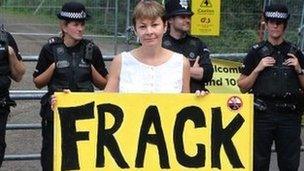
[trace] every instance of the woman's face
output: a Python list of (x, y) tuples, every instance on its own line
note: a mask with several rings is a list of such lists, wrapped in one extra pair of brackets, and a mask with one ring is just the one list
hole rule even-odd
[(64, 32), (66, 37), (67, 36), (75, 40), (80, 40), (84, 37), (83, 36), (85, 29), (85, 22), (83, 21), (72, 21), (65, 24), (64, 24), (62, 29)]
[(158, 18), (154, 19), (137, 19), (136, 22), (135, 30), (136, 34), (139, 38), (142, 45), (145, 46), (145, 45), (150, 46), (157, 45), (161, 45), (162, 41), (163, 34), (166, 32), (166, 26), (163, 21), (159, 16)]
[(269, 33), (269, 37), (274, 38), (272, 39), (277, 39), (282, 37), (284, 33), (285, 29), (284, 27), (284, 23), (282, 22), (268, 21), (267, 24), (267, 28)]

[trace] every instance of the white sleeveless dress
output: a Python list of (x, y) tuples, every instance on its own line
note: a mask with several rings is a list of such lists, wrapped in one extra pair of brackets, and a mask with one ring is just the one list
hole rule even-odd
[(119, 85), (119, 92), (128, 93), (178, 93), (182, 92), (183, 76), (183, 55), (178, 53), (174, 53), (168, 61), (160, 65), (156, 66), (151, 66), (143, 63), (139, 61), (129, 52), (122, 52), (122, 60), (120, 76)]

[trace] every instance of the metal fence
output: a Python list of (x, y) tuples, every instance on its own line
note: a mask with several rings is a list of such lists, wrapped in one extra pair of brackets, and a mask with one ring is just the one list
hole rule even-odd
[[(235, 57), (242, 58), (249, 47), (259, 39), (259, 25), (264, 5), (273, 2), (282, 2), (287, 3), (291, 13), (291, 17), (286, 36), (291, 42), (298, 43), (304, 51), (304, 30), (303, 26), (304, 22), (304, 0), (266, 0), (262, 1), (258, 0), (221, 0), (221, 19), (220, 36), (216, 37), (205, 36), (200, 38), (210, 47), (212, 53), (212, 57)], [(70, 0), (0, 0), (0, 23), (3, 23), (8, 31), (12, 32), (19, 46), (21, 53), (26, 61), (36, 61), (39, 51), (48, 38), (52, 36), (58, 35), (58, 21), (55, 14), (60, 10), (62, 4)], [(127, 31), (130, 25), (130, 16), (135, 5), (138, 0), (77, 0), (84, 3), (93, 17), (87, 24), (87, 38), (92, 39), (101, 49), (107, 61), (111, 60), (112, 55), (128, 49), (132, 46), (127, 43), (131, 37)], [(38, 99), (42, 96), (43, 92), (30, 90), (28, 91), (20, 90), (15, 90), (10, 92), (14, 99), (23, 100), (27, 99), (31, 100)], [(6, 155), (5, 160), (26, 160), (39, 159), (39, 154), (24, 154), (20, 155)], [(40, 124), (14, 124), (12, 125), (7, 125), (7, 129), (40, 129)], [(302, 145), (301, 149), (303, 152), (304, 148)]]
[[(303, 49), (303, 26), (304, 4), (303, 0), (266, 0), (262, 1), (258, 0), (221, 0), (221, 15), (220, 36), (216, 37), (212, 36), (205, 36), (200, 38), (210, 47), (212, 53), (245, 53), (251, 45), (259, 40), (259, 35), (262, 12), (265, 5), (274, 2), (282, 2), (288, 4), (291, 17), (286, 35), (287, 40), (299, 44)], [(60, 10), (62, 4), (69, 0), (2, 0), (0, 3), (0, 21), (5, 24), (7, 30), (13, 32), (15, 35), (23, 55), (34, 55), (38, 54), (41, 47), (51, 35), (58, 35), (58, 21), (55, 14)], [(133, 38), (128, 31), (131, 24), (130, 20), (132, 11), (135, 5), (138, 0), (77, 0), (85, 4), (92, 18), (87, 25), (87, 35), (96, 35), (89, 38), (99, 45), (105, 54), (109, 54), (113, 55), (129, 48), (127, 42), (133, 42), (129, 40)]]
[[(47, 39), (52, 36), (58, 36), (59, 31), (58, 22), (56, 15), (60, 10), (63, 3), (70, 1), (68, 0), (21, 0), (2, 0), (0, 3), (0, 23), (3, 23), (6, 29), (12, 33), (17, 41), (22, 55), (37, 55), (41, 49), (42, 45), (46, 43)], [(92, 19), (87, 22), (86, 33), (87, 33), (86, 37), (93, 40), (106, 54), (115, 54), (124, 50), (128, 49), (128, 44), (126, 44), (126, 29), (129, 22), (129, 18), (130, 11), (124, 8), (126, 4), (130, 8), (130, 0), (125, 1), (113, 0), (93, 0), (91, 1), (79, 1), (85, 4), (87, 9), (92, 17)], [(119, 9), (124, 6), (123, 10)]]
[(303, 4), (302, 13), (300, 26), (299, 29), (299, 39), (298, 44), (302, 50), (303, 52), (304, 48), (304, 2)]

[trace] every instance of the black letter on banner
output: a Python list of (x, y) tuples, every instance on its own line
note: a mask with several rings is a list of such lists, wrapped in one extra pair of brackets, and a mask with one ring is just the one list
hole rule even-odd
[(220, 150), (222, 143), (223, 145), (229, 160), (233, 167), (234, 168), (244, 168), (243, 164), (241, 162), (236, 149), (231, 139), (234, 135), (240, 128), (244, 122), (244, 118), (239, 114), (233, 119), (225, 129), (223, 129), (222, 122), (222, 115), (221, 110), (218, 106), (218, 108), (212, 108), (212, 128), (211, 133), (212, 137), (211, 141), (212, 159), (212, 167), (215, 167), (221, 169), (220, 154)]
[(186, 121), (188, 120), (192, 120), (195, 124), (195, 128), (202, 127), (206, 127), (204, 112), (198, 107), (194, 106), (190, 106), (183, 109), (177, 114), (177, 116), (174, 129), (174, 138), (173, 136), (175, 150), (177, 159), (180, 164), (186, 167), (193, 167), (191, 168), (204, 167), (205, 165), (205, 145), (201, 144), (197, 144), (197, 155), (193, 157), (190, 156), (185, 153), (183, 141), (183, 134), (185, 126)]
[[(129, 168), (129, 167), (122, 155), (119, 148), (118, 144), (113, 135), (120, 127), (123, 121), (123, 117), (124, 117), (122, 109), (118, 106), (111, 104), (102, 104), (97, 106), (99, 119), (98, 120), (98, 129), (97, 150), (97, 154), (96, 167), (104, 167), (105, 165), (104, 150), (104, 146), (106, 146), (111, 154), (118, 165), (119, 167), (124, 168)], [(106, 113), (111, 113), (115, 120), (113, 127), (109, 129), (105, 129), (105, 115)]]
[(62, 157), (61, 170), (78, 170), (80, 169), (78, 156), (78, 151), (76, 142), (82, 140), (89, 140), (89, 132), (77, 132), (75, 122), (76, 124), (76, 120), (87, 119), (95, 118), (94, 117), (94, 102), (92, 102), (87, 104), (79, 106), (73, 107), (66, 107), (68, 108), (62, 107), (58, 108), (59, 115), (61, 124), (61, 135), (62, 143), (61, 147), (62, 151)]
[[(158, 109), (156, 106), (149, 106), (146, 111), (145, 114), (141, 127), (138, 145), (135, 168), (136, 167), (138, 168), (143, 166), (147, 143), (153, 144), (157, 145), (159, 153), (159, 160), (161, 168), (170, 168), (167, 149), (164, 136), (161, 125)], [(156, 134), (148, 134), (150, 128), (153, 123)]]

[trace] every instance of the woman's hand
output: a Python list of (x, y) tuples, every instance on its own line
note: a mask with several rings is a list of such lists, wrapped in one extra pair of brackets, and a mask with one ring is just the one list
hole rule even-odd
[(54, 110), (57, 100), (55, 94), (54, 93), (51, 97), (51, 108), (54, 112)]
[(195, 94), (197, 97), (201, 97), (206, 95), (209, 94), (209, 91), (203, 90), (197, 90), (196, 89)]
[(262, 71), (267, 67), (274, 66), (275, 62), (276, 62), (274, 58), (269, 56), (265, 57), (260, 61), (258, 65), (255, 69), (254, 71), (258, 73)]
[[(51, 97), (51, 109), (54, 111), (57, 101), (55, 94), (54, 93)], [(66, 93), (71, 93), (70, 89), (63, 89), (63, 92)]]
[(297, 71), (301, 70), (301, 67), (299, 63), (298, 59), (294, 54), (290, 53), (286, 54), (290, 57), (288, 59), (284, 61), (283, 65), (289, 66), (293, 66), (296, 71), (299, 72)]

